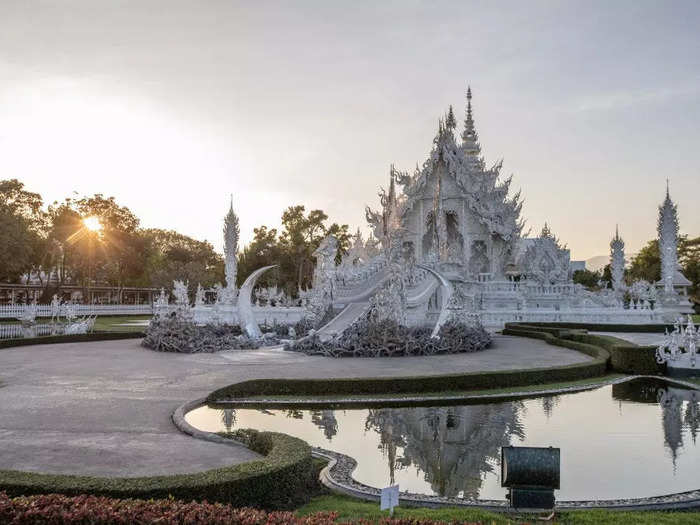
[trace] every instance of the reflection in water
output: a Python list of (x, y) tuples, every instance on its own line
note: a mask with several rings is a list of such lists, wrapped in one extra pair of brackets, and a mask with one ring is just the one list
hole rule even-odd
[[(484, 474), (493, 472), (500, 458), (500, 447), (509, 444), (511, 436), (523, 437), (522, 427), (518, 420), (518, 411), (523, 408), (521, 403), (512, 403), (453, 407), (391, 408), (369, 410), (365, 425), (365, 429), (373, 429), (380, 434), (380, 446), (388, 464), (391, 484), (395, 482), (395, 470), (413, 466), (423, 473), (433, 492), (441, 496), (474, 498), (478, 497)], [(397, 449), (401, 449), (402, 455), (398, 455)]]
[(452, 497), (502, 499), (504, 493), (500, 485), (500, 448), (505, 445), (556, 446), (562, 449), (562, 488), (556, 497), (563, 499), (625, 498), (659, 495), (698, 488), (697, 474), (700, 470), (700, 448), (696, 444), (700, 423), (700, 392), (676, 387), (659, 380), (638, 380), (584, 392), (478, 405), (329, 410), (310, 410), (216, 409), (205, 407), (190, 412), (186, 417), (195, 427), (210, 431), (250, 428), (283, 432), (299, 437), (314, 446), (331, 449), (353, 457), (359, 462), (353, 477), (374, 487), (400, 483), (402, 490)]
[(657, 404), (661, 407), (663, 433), (665, 446), (670, 451), (673, 463), (675, 469), (679, 451), (684, 448), (684, 429), (687, 429), (695, 446), (700, 422), (700, 391), (666, 385), (657, 381), (631, 381), (612, 386), (613, 399), (650, 404)]
[(330, 441), (337, 434), (338, 428), (338, 423), (334, 414), (334, 410), (311, 410), (311, 420), (318, 428), (323, 430), (325, 437)]
[(543, 411), (545, 415), (548, 419), (551, 418), (553, 410), (559, 403), (559, 396), (543, 396), (541, 399)]

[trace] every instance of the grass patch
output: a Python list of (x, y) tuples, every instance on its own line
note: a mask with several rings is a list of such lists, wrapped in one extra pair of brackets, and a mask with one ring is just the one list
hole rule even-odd
[(148, 315), (143, 315), (139, 316), (108, 316), (98, 317), (95, 322), (94, 331), (125, 332), (144, 332), (145, 326), (132, 325), (130, 324), (136, 321), (146, 321), (150, 320), (152, 316)]
[[(297, 510), (298, 516), (307, 516), (319, 512), (337, 512), (339, 521), (364, 519), (374, 521), (389, 517), (388, 511), (380, 511), (378, 502), (368, 502), (346, 496), (333, 494), (315, 497), (307, 504)], [(439, 509), (396, 507), (394, 511), (394, 517), (400, 519), (458, 521), (479, 522), (491, 524), (509, 524), (513, 522), (503, 515), (497, 513), (475, 509), (447, 508)]]
[[(541, 523), (583, 525), (594, 524), (633, 525), (675, 525), (696, 524), (700, 522), (700, 513), (694, 512), (634, 512), (591, 510), (589, 511), (557, 512), (553, 520)], [(449, 522), (465, 522), (501, 525), (512, 525), (526, 523), (537, 523), (538, 515), (528, 514), (503, 514), (483, 510), (454, 507), (436, 509), (397, 507), (394, 512), (395, 519), (416, 520), (431, 520)], [(346, 521), (363, 519), (372, 522), (377, 522), (388, 517), (388, 511), (379, 511), (379, 503), (363, 501), (346, 496), (333, 494), (314, 498), (307, 504), (297, 510), (298, 516), (306, 516), (318, 512), (338, 512), (338, 521)]]

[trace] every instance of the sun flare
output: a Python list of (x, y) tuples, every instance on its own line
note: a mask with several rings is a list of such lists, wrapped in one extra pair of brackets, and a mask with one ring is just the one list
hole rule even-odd
[(85, 228), (93, 232), (98, 232), (102, 230), (102, 225), (97, 217), (93, 216), (83, 218), (83, 224)]

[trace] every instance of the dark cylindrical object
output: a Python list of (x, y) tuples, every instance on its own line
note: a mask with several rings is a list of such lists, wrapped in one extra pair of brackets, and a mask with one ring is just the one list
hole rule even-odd
[(502, 447), (501, 465), (502, 487), (527, 486), (560, 489), (560, 449), (550, 447), (546, 448), (538, 447)]

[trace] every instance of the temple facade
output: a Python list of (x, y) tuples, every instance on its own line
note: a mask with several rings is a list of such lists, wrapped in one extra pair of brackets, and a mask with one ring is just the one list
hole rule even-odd
[(382, 210), (376, 212), (367, 207), (366, 216), (376, 237), (384, 243), (393, 234), (401, 236), (405, 255), (418, 263), (437, 267), (452, 277), (475, 281), (532, 279), (547, 284), (567, 282), (569, 275), (569, 251), (561, 246), (546, 224), (539, 236), (534, 238), (522, 238), (521, 202), (520, 192), (510, 195), (511, 177), (501, 179), (502, 161), (488, 167), (482, 155), (474, 120), (471, 89), (467, 90), (466, 116), (462, 133), (457, 136), (457, 125), (452, 106), (439, 124), (428, 159), (411, 173), (390, 168), (388, 191), (380, 191)]

